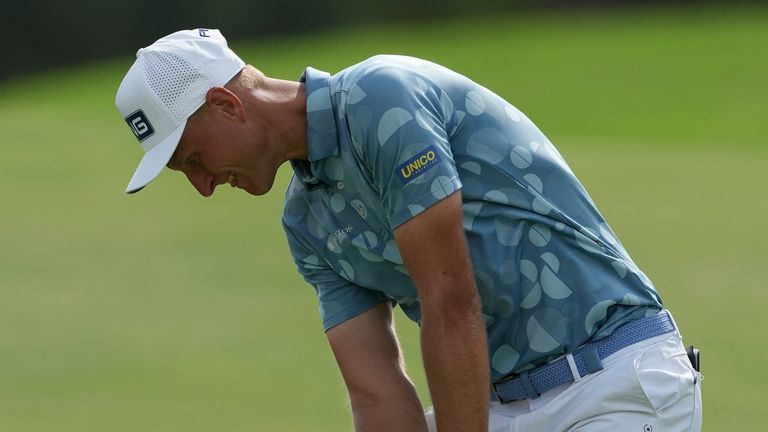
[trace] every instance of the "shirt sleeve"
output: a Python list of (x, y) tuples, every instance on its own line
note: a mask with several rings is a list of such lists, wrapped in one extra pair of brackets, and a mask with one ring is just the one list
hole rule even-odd
[(349, 87), (345, 108), (354, 150), (367, 168), (369, 178), (386, 212), (392, 230), (459, 189), (461, 185), (450, 148), (447, 129), (454, 111), (452, 102), (444, 92), (427, 78), (396, 67), (380, 67), (365, 74)]
[(382, 302), (387, 300), (383, 294), (359, 286), (341, 277), (317, 254), (313, 253), (311, 249), (303, 243), (296, 233), (286, 226), (285, 228), (291, 253), (298, 270), (307, 283), (313, 286), (318, 300), (319, 313), (326, 332), (337, 325), (360, 314)]

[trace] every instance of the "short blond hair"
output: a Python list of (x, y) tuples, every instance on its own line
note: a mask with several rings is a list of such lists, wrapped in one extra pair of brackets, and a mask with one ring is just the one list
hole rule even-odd
[(234, 90), (238, 87), (246, 89), (256, 88), (262, 86), (264, 74), (251, 65), (245, 65), (225, 86), (227, 89)]

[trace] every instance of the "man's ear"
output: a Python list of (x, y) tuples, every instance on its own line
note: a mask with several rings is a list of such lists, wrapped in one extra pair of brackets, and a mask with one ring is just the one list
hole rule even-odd
[(217, 86), (207, 90), (205, 103), (207, 108), (214, 113), (239, 122), (245, 122), (246, 116), (244, 105), (238, 96), (228, 89), (224, 87)]

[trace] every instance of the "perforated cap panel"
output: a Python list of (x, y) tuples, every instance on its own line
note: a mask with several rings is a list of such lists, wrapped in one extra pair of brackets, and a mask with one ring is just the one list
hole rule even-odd
[(160, 102), (167, 110), (170, 115), (178, 122), (182, 121), (190, 116), (201, 104), (207, 91), (214, 85), (200, 70), (177, 55), (166, 51), (142, 50), (141, 54), (144, 58), (144, 74), (148, 86), (156, 95)]

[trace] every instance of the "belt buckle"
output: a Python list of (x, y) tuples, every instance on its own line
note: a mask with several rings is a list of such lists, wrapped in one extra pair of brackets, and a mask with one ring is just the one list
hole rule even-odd
[(515, 379), (519, 378), (519, 374), (511, 373), (501, 378), (495, 382), (491, 385), (495, 395), (501, 404), (505, 404), (517, 401), (523, 399), (513, 399), (507, 400), (502, 397), (498, 388), (498, 386), (502, 385)]
[[(511, 374), (492, 384), (492, 387), (500, 403), (504, 404), (526, 399), (537, 399), (541, 394), (535, 387), (529, 376), (530, 372), (536, 368), (524, 371), (518, 374)], [(507, 400), (502, 397), (499, 392), (498, 386), (517, 379), (520, 380), (523, 386), (525, 396), (521, 398)]]

